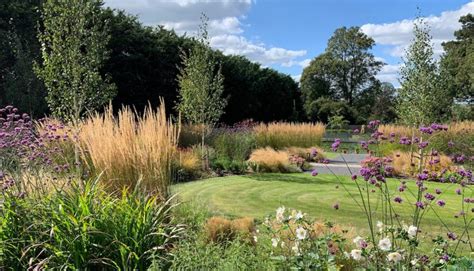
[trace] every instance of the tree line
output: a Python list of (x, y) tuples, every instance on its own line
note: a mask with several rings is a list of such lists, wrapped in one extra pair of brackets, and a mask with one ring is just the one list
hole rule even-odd
[[(160, 96), (165, 100), (168, 112), (177, 112), (180, 86), (178, 78), (183, 66), (182, 52), (188, 52), (201, 42), (197, 38), (181, 35), (161, 27), (151, 27), (142, 25), (137, 18), (122, 11), (103, 7), (103, 2), (99, 0), (73, 0), (76, 4), (90, 7), (74, 10), (57, 0), (0, 0), (0, 104), (14, 104), (24, 111), (40, 117), (46, 114), (70, 114), (74, 106), (61, 107), (57, 102), (71, 100), (70, 104), (84, 107), (75, 113), (82, 114), (99, 107), (110, 99), (115, 108), (125, 105), (132, 105), (140, 112), (149, 104), (158, 106)], [(205, 49), (219, 65), (223, 89), (221, 94), (227, 102), (219, 121), (230, 124), (247, 119), (266, 122), (282, 120), (289, 121), (329, 121), (337, 115), (352, 123), (362, 123), (375, 118), (387, 122), (398, 120), (412, 123), (418, 121), (472, 118), (473, 88), (473, 18), (471, 14), (461, 18), (462, 28), (455, 33), (456, 40), (443, 44), (445, 52), (440, 61), (434, 60), (430, 42), (429, 31), (426, 26), (415, 27), (415, 38), (406, 55), (401, 73), (401, 88), (397, 90), (390, 84), (380, 81), (375, 77), (385, 64), (375, 58), (371, 51), (376, 42), (357, 27), (344, 27), (337, 29), (329, 40), (325, 52), (314, 58), (304, 70), (299, 84), (289, 76), (253, 62), (242, 56), (229, 56), (205, 46)], [(85, 18), (78, 21), (83, 30), (70, 33), (64, 48), (57, 48), (50, 45), (68, 35), (63, 26), (79, 18)], [(69, 57), (79, 63), (77, 68), (55, 65)], [(82, 99), (64, 96), (64, 89), (72, 89), (84, 95)], [(424, 112), (416, 112), (410, 109), (421, 107), (416, 101), (423, 101)], [(48, 20), (52, 15), (61, 13), (64, 20)], [(61, 55), (60, 51), (68, 48), (77, 55)], [(70, 73), (75, 80), (66, 80), (60, 76)], [(421, 115), (430, 117), (419, 117), (415, 121), (406, 116)], [(440, 103), (439, 96), (447, 102)]]

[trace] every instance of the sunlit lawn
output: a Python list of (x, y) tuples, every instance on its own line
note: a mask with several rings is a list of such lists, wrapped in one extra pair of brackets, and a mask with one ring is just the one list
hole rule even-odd
[[(180, 199), (187, 201), (195, 200), (206, 203), (210, 209), (216, 213), (231, 216), (249, 216), (261, 219), (267, 215), (274, 212), (276, 208), (282, 205), (304, 211), (312, 217), (324, 221), (330, 221), (356, 228), (357, 233), (367, 234), (367, 221), (364, 213), (349, 195), (348, 191), (359, 200), (356, 184), (348, 177), (337, 177), (330, 175), (321, 175), (314, 177), (306, 173), (300, 174), (263, 174), (243, 176), (232, 176), (210, 179), (175, 185), (173, 190), (179, 194)], [(438, 197), (434, 200), (443, 199), (446, 203), (445, 207), (440, 207), (433, 203), (433, 210), (429, 210), (425, 213), (423, 222), (420, 228), (422, 238), (429, 240), (437, 234), (441, 234), (445, 236), (447, 231), (453, 231), (460, 235), (463, 223), (463, 219), (454, 217), (461, 209), (461, 197), (454, 192), (459, 186), (454, 184), (427, 183), (428, 191)], [(408, 190), (403, 193), (398, 193), (399, 180), (391, 179), (388, 182), (389, 187), (393, 192), (393, 197), (400, 195), (405, 200), (401, 204), (393, 203), (395, 211), (400, 215), (400, 220), (410, 225), (414, 204), (414, 196), (411, 192), (415, 193), (416, 187), (414, 181), (408, 181)], [(376, 209), (380, 209), (379, 192), (370, 193), (371, 200)], [(435, 195), (435, 188), (443, 190), (441, 195)], [(473, 191), (470, 187), (466, 196), (473, 197)], [(473, 214), (469, 208), (466, 215), (470, 220)], [(444, 220), (445, 226), (438, 220), (437, 215)], [(339, 203), (339, 209), (335, 210), (332, 205)], [(470, 231), (471, 236), (474, 235), (474, 225)]]

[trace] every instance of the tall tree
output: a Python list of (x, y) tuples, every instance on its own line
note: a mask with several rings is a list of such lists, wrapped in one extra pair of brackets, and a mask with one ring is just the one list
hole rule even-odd
[(40, 26), (40, 18), (39, 7), (42, 0), (0, 0), (0, 104), (13, 104), (22, 111), (30, 113), (33, 116), (43, 116), (47, 111), (47, 107), (45, 99), (46, 94), (46, 90), (42, 82), (33, 71), (33, 62), (40, 59), (40, 44), (37, 39), (37, 27)]
[(454, 33), (456, 39), (442, 44), (445, 52), (441, 60), (441, 69), (442, 73), (446, 78), (447, 86), (453, 96), (460, 101), (470, 104), (474, 104), (474, 18), (473, 14), (468, 14), (458, 19), (461, 24), (461, 28)]
[(415, 20), (413, 30), (414, 36), (412, 41), (405, 53), (404, 62), (400, 70), (401, 86), (398, 95), (397, 114), (400, 121), (405, 124), (415, 126), (423, 124), (427, 124), (442, 119), (441, 108), (446, 108), (446, 105), (440, 104), (444, 101), (449, 100), (445, 103), (450, 104), (449, 96), (445, 95), (441, 80), (439, 74), (437, 62), (433, 57), (433, 47), (431, 42), (430, 29), (426, 22), (423, 18), (419, 17)]
[(226, 99), (222, 97), (224, 90), (223, 83), (224, 79), (221, 72), (221, 67), (217, 63), (210, 49), (207, 29), (208, 19), (204, 14), (201, 16), (202, 23), (199, 29), (198, 40), (194, 45), (189, 53), (183, 52), (182, 57), (183, 66), (178, 76), (179, 88), (179, 101), (177, 108), (184, 118), (191, 123), (204, 125), (202, 132), (202, 147), (204, 151), (205, 138), (210, 129), (217, 123), (224, 112), (224, 109), (227, 103)]
[(308, 116), (314, 116), (317, 110), (315, 101), (321, 98), (330, 98), (338, 102), (343, 101), (350, 107), (354, 106), (357, 100), (364, 91), (374, 85), (379, 83), (375, 76), (384, 64), (376, 59), (370, 51), (375, 44), (374, 40), (363, 33), (359, 27), (343, 27), (336, 30), (333, 35), (329, 40), (325, 52), (311, 61), (310, 65), (304, 69), (301, 81), (301, 88), (303, 96), (305, 110)]
[(115, 86), (99, 73), (108, 54), (106, 48), (109, 37), (106, 24), (101, 18), (101, 8), (104, 3), (100, 0), (72, 0), (68, 1), (56, 0), (48, 0), (44, 3), (42, 16), (44, 30), (39, 33), (39, 39), (42, 45), (42, 65), (37, 65), (35, 71), (44, 82), (48, 90), (47, 101), (52, 113), (57, 116), (70, 121), (77, 121), (84, 113), (98, 108), (111, 99), (115, 93)]

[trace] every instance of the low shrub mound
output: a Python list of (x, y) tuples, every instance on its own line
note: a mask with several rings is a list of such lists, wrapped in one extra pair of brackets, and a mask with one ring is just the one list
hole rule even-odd
[(254, 131), (257, 144), (258, 147), (271, 147), (275, 149), (282, 149), (286, 147), (304, 147), (306, 148), (320, 145), (325, 131), (325, 126), (321, 123), (276, 123), (265, 124), (261, 124), (254, 127)]
[(275, 150), (269, 147), (258, 149), (253, 151), (248, 161), (251, 168), (254, 172), (283, 172), (281, 173), (290, 172), (302, 172), (296, 165), (292, 165), (290, 160), (291, 156), (288, 152)]
[(210, 218), (206, 223), (205, 227), (206, 237), (207, 242), (212, 242), (220, 244), (224, 244), (239, 239), (243, 241), (249, 242), (253, 242), (253, 238), (256, 229), (254, 219), (249, 217), (240, 218), (232, 220), (222, 217), (216, 216)]

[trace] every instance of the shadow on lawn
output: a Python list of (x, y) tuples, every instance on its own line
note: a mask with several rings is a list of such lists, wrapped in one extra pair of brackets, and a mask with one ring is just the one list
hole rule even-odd
[(337, 180), (335, 178), (328, 176), (320, 176), (312, 177), (308, 172), (308, 176), (304, 176), (292, 174), (268, 173), (262, 174), (251, 174), (242, 177), (258, 181), (277, 181), (290, 183), (309, 184), (336, 184)]

